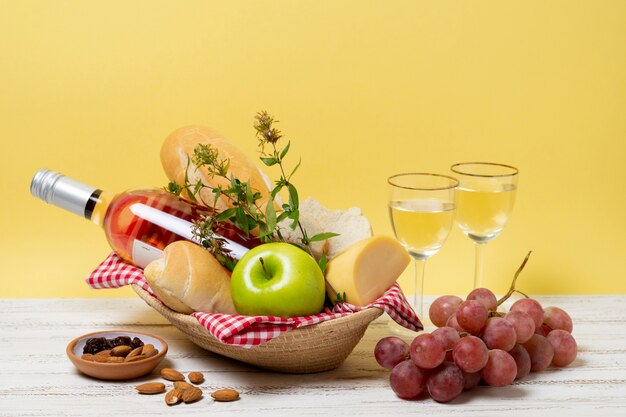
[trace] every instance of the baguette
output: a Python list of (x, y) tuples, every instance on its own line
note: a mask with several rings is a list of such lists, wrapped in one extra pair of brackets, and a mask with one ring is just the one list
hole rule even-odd
[[(211, 176), (205, 168), (198, 169), (191, 163), (187, 169), (190, 158), (193, 156), (194, 149), (198, 144), (210, 145), (217, 150), (220, 159), (226, 159), (230, 161), (228, 176), (233, 175), (242, 181), (249, 181), (252, 189), (261, 193), (260, 206), (263, 210), (270, 198), (271, 183), (265, 174), (240, 150), (216, 131), (204, 126), (193, 125), (180, 128), (170, 133), (162, 145), (160, 156), (163, 168), (169, 180), (181, 185), (185, 185), (185, 174), (187, 173), (190, 183), (194, 184), (200, 179), (205, 184), (215, 187), (220, 186), (228, 188), (230, 183), (226, 178)], [(210, 189), (205, 189), (200, 190), (201, 204), (211, 206), (220, 212), (233, 206), (225, 196), (221, 196), (213, 207), (214, 196)], [(190, 198), (184, 191), (183, 197)]]

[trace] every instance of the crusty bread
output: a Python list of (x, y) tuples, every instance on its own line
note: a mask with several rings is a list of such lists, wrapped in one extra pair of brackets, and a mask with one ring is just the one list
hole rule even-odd
[[(230, 159), (229, 173), (242, 181), (249, 181), (253, 191), (261, 192), (260, 207), (264, 208), (269, 200), (271, 183), (268, 184), (268, 179), (253, 162), (240, 150), (218, 132), (203, 126), (192, 125), (179, 128), (171, 133), (165, 140), (161, 149), (161, 162), (167, 177), (172, 181), (180, 185), (184, 185), (185, 174), (189, 158), (193, 156), (194, 149), (198, 144), (211, 145), (217, 149), (220, 159)], [(189, 180), (194, 185), (199, 178), (204, 183), (213, 186), (221, 185), (226, 188), (229, 186), (229, 181), (223, 178), (211, 177), (205, 168), (197, 170), (195, 166), (191, 164), (187, 173)], [(214, 196), (209, 189), (203, 189), (200, 193), (203, 200), (209, 205), (213, 205)], [(222, 196), (218, 200), (215, 208), (221, 211), (232, 206), (226, 197)]]
[[(312, 243), (313, 254), (318, 260), (321, 255), (322, 251), (326, 251), (328, 258), (332, 258), (355, 243), (372, 236), (371, 225), (359, 208), (355, 207), (345, 210), (331, 210), (325, 207), (311, 196), (300, 202), (299, 210), (300, 214), (299, 220), (310, 238), (318, 233), (329, 232), (340, 234), (325, 241)], [(292, 230), (289, 226), (292, 221), (287, 219), (279, 224), (282, 234), (286, 241), (299, 244), (302, 235), (299, 229)]]
[(196, 311), (236, 314), (230, 291), (230, 272), (221, 265), (210, 252), (195, 244), (187, 241), (176, 241), (167, 246), (164, 250), (163, 257), (148, 264), (144, 270), (144, 274), (151, 288), (162, 302), (173, 310), (185, 314), (189, 314)]

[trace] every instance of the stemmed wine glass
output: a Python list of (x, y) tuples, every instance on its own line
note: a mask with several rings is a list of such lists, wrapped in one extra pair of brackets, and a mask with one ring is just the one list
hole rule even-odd
[(449, 176), (427, 173), (404, 173), (391, 176), (388, 180), (390, 187), (389, 212), (394, 233), (399, 242), (403, 245), (414, 260), (415, 271), (414, 294), (414, 309), (421, 319), (423, 316), (423, 301), (424, 273), (426, 260), (439, 251), (449, 234), (453, 221), (455, 209), (455, 189), (459, 184), (457, 180)]
[(518, 169), (512, 166), (502, 164), (483, 162), (469, 162), (453, 164), (450, 169), (456, 174), (460, 184), (456, 192), (457, 204), (456, 222), (459, 227), (475, 244), (475, 263), (474, 288), (482, 287), (483, 271), (484, 248), (489, 241), (500, 234), (507, 223), (515, 202), (518, 178)]

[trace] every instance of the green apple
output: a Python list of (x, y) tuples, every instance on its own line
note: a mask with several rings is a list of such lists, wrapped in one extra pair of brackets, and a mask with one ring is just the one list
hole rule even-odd
[(235, 307), (239, 314), (252, 316), (261, 315), (267, 315), (285, 317), (292, 317), (316, 314), (322, 310), (325, 297), (325, 281), (322, 271), (312, 256), (301, 249), (288, 243), (275, 242), (260, 245), (247, 252), (238, 262), (233, 271), (231, 279), (231, 294)]

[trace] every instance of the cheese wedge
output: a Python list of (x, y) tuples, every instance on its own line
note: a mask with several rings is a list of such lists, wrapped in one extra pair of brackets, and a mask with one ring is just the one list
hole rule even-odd
[(404, 248), (393, 238), (386, 236), (375, 236), (356, 243), (330, 260), (327, 266), (326, 275), (326, 287), (329, 298), (333, 301), (337, 299), (337, 294), (345, 295), (345, 301), (353, 305), (364, 306), (369, 304), (381, 296), (392, 285), (407, 266), (411, 259)]

